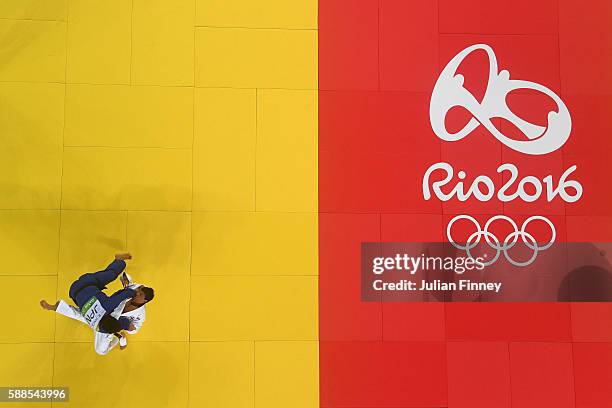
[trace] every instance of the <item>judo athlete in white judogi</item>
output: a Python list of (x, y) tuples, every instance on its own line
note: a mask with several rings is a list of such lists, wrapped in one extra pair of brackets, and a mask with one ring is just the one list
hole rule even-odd
[[(139, 331), (146, 318), (145, 306), (154, 296), (153, 290), (140, 284), (134, 284), (125, 272), (120, 277), (124, 289), (113, 295), (104, 303), (104, 307), (111, 305), (115, 308), (107, 313), (118, 321), (124, 331), (132, 335)], [(61, 299), (53, 305), (48, 304), (44, 299), (40, 303), (45, 310), (53, 310), (58, 313), (86, 324), (94, 329), (94, 345), (96, 353), (106, 356), (118, 343), (123, 350), (127, 345), (127, 340), (123, 332), (109, 333), (105, 332), (98, 327), (94, 327), (88, 319), (86, 305), (80, 308), (74, 307)], [(130, 254), (118, 254), (114, 262), (105, 270), (91, 275), (99, 274), (103, 276), (107, 276), (110, 269), (118, 276), (121, 271), (116, 270), (116, 262), (125, 264), (124, 259), (131, 259)], [(101, 290), (108, 282), (104, 281), (97, 285)], [(127, 295), (134, 293), (134, 297), (126, 297)], [(113, 302), (121, 293), (121, 298)], [(109, 280), (112, 276), (104, 279)]]
[[(116, 318), (123, 317), (128, 318), (133, 326), (133, 330), (125, 330), (131, 335), (136, 334), (142, 326), (146, 317), (146, 308), (145, 303), (132, 310), (126, 311), (126, 304), (130, 303), (132, 299), (126, 299), (119, 304), (110, 315)], [(114, 334), (110, 334), (94, 331), (94, 345), (96, 353), (103, 355), (108, 354), (118, 343), (121, 349), (127, 347), (127, 337), (122, 335), (119, 337)], [(56, 311), (58, 313), (86, 324), (85, 319), (77, 308), (68, 304), (60, 298)], [(129, 284), (125, 287), (135, 289), (144, 285), (131, 283), (129, 275), (125, 274)]]

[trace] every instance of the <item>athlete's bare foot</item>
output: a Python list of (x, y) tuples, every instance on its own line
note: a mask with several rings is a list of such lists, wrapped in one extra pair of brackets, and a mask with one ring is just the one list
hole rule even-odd
[(46, 310), (49, 310), (56, 311), (58, 306), (59, 302), (57, 302), (53, 305), (51, 305), (45, 300), (41, 300), (40, 303), (41, 307)]

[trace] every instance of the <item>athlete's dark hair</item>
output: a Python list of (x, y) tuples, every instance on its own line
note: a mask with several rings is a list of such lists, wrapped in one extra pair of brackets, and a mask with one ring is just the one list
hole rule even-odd
[(147, 302), (151, 301), (154, 297), (154, 291), (152, 288), (143, 286), (144, 287), (141, 287), (142, 292), (144, 293), (146, 302)]
[(108, 315), (103, 316), (99, 323), (98, 327), (98, 331), (110, 334), (116, 333), (121, 331), (121, 325), (119, 321), (110, 315), (106, 314)]

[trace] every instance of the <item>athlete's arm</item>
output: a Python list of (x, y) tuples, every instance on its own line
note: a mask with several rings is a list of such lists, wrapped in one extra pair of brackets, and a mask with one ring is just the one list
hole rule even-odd
[(125, 330), (130, 331), (134, 330), (135, 327), (131, 320), (131, 319), (121, 316), (118, 320), (120, 324), (122, 329)]
[(100, 301), (102, 305), (109, 313), (113, 311), (117, 306), (126, 299), (132, 298), (137, 292), (133, 289), (129, 288), (125, 288), (116, 292), (109, 297), (102, 292), (97, 296)]

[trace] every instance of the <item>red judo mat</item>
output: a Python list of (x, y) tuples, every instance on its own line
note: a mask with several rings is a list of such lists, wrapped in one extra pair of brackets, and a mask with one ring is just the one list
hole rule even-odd
[[(467, 407), (612, 407), (612, 303), (416, 303), (362, 302), (360, 295), (360, 246), (361, 242), (447, 241), (446, 226), (455, 215), (466, 213), (481, 221), (500, 213), (521, 222), (535, 214), (546, 216), (556, 227), (556, 242), (612, 241), (612, 204), (610, 160), (612, 131), (612, 2), (605, 0), (582, 2), (574, 0), (319, 0), (319, 164), (320, 314), (320, 382), (322, 407)], [(543, 85), (562, 100), (571, 114), (571, 134), (561, 148), (543, 155), (527, 155), (506, 146), (481, 125), (461, 140), (449, 142), (436, 137), (430, 121), (430, 102), (435, 84), (443, 69), (458, 53), (475, 44), (485, 44), (494, 52), (499, 71), (508, 70), (510, 77)], [(518, 170), (518, 179), (530, 175), (542, 180), (549, 174), (557, 181), (570, 166), (577, 166), (571, 177), (582, 184), (583, 196), (575, 202), (547, 198), (544, 192), (533, 201), (425, 200), (422, 191), (423, 174), (435, 162), (451, 163), (455, 172), (465, 170), (467, 183), (479, 175), (488, 175), (498, 188), (508, 181), (508, 174), (495, 172), (502, 163), (512, 163)], [(544, 93), (519, 88), (505, 97), (506, 104), (518, 117), (545, 128), (548, 124), (548, 112), (557, 108), (554, 101)], [(487, 88), (491, 58), (481, 48), (465, 58), (457, 71), (465, 77), (464, 86), (480, 101)], [(459, 130), (474, 116), (468, 109), (453, 109), (445, 118), (446, 128)], [(520, 141), (525, 136), (513, 121), (494, 116), (490, 122), (505, 135)]]

